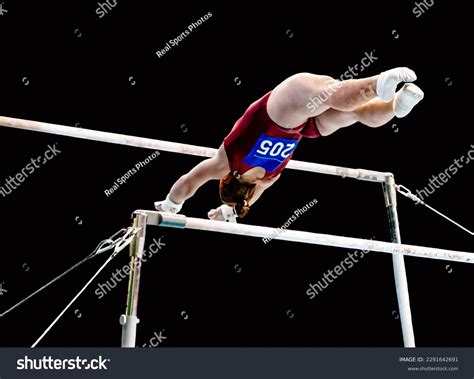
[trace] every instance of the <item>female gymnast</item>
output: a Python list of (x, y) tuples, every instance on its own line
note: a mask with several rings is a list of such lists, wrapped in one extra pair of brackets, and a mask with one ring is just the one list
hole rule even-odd
[[(208, 218), (215, 220), (235, 222), (237, 217), (244, 217), (266, 189), (275, 183), (290, 159), (302, 137), (315, 138), (329, 135), (340, 129), (359, 122), (370, 127), (379, 127), (387, 123), (395, 116), (399, 118), (406, 116), (423, 97), (423, 91), (412, 82), (416, 80), (416, 74), (408, 68), (401, 67), (389, 70), (369, 78), (341, 81), (336, 80), (331, 77), (306, 73), (301, 73), (291, 76), (251, 105), (236, 123), (219, 148), (216, 156), (201, 162), (190, 171), (177, 180), (164, 200), (155, 203), (155, 208), (160, 211), (178, 213), (185, 201), (194, 195), (198, 188), (210, 180), (220, 180), (219, 191), (222, 205), (208, 212)], [(400, 90), (396, 93), (398, 83), (405, 83)]]

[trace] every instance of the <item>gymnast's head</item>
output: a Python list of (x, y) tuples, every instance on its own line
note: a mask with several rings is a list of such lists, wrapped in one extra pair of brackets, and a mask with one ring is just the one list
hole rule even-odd
[(221, 178), (219, 188), (220, 197), (222, 202), (234, 208), (237, 215), (240, 218), (244, 217), (248, 213), (250, 208), (249, 203), (250, 200), (254, 194), (256, 184), (243, 181), (240, 174), (236, 171), (233, 172), (229, 172), (225, 177)]

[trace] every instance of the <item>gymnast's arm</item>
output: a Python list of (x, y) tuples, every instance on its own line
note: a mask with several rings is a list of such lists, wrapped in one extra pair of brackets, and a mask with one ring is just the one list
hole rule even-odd
[(224, 164), (217, 156), (201, 162), (188, 173), (180, 177), (171, 188), (169, 196), (172, 201), (176, 203), (181, 203), (193, 196), (200, 187), (210, 180), (220, 179), (221, 177), (226, 175), (229, 171), (228, 165)]
[(162, 211), (174, 213), (179, 213), (184, 202), (184, 201), (192, 197), (201, 186), (210, 180), (219, 179), (224, 176), (230, 171), (227, 157), (223, 145), (218, 150), (216, 156), (205, 160), (196, 165), (191, 171), (184, 175), (183, 175), (175, 182), (165, 200), (161, 201), (155, 202), (155, 207), (158, 211)]

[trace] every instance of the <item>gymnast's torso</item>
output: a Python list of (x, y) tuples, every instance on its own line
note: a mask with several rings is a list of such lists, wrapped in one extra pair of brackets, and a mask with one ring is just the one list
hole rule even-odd
[(230, 171), (237, 171), (242, 174), (258, 166), (265, 170), (265, 180), (277, 177), (286, 166), (291, 158), (298, 144), (302, 137), (316, 138), (321, 136), (316, 126), (314, 118), (310, 118), (304, 123), (294, 128), (284, 128), (275, 123), (267, 113), (267, 104), (271, 91), (249, 106), (241, 118), (236, 121), (232, 130), (225, 138), (223, 143), (229, 165)]

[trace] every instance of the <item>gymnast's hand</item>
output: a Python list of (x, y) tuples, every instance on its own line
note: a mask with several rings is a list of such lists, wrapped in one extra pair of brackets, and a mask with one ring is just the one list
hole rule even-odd
[(221, 221), (225, 221), (225, 220), (220, 207), (218, 207), (218, 208), (210, 210), (208, 213), (208, 217), (210, 220)]
[(180, 203), (176, 203), (174, 202), (170, 199), (170, 195), (168, 194), (165, 200), (155, 202), (154, 205), (156, 210), (161, 212), (174, 213), (178, 213), (180, 212), (184, 202)]
[(208, 215), (209, 219), (217, 221), (226, 221), (236, 223), (236, 217), (232, 207), (229, 206), (225, 204), (224, 204), (219, 207), (215, 209), (209, 210)]

